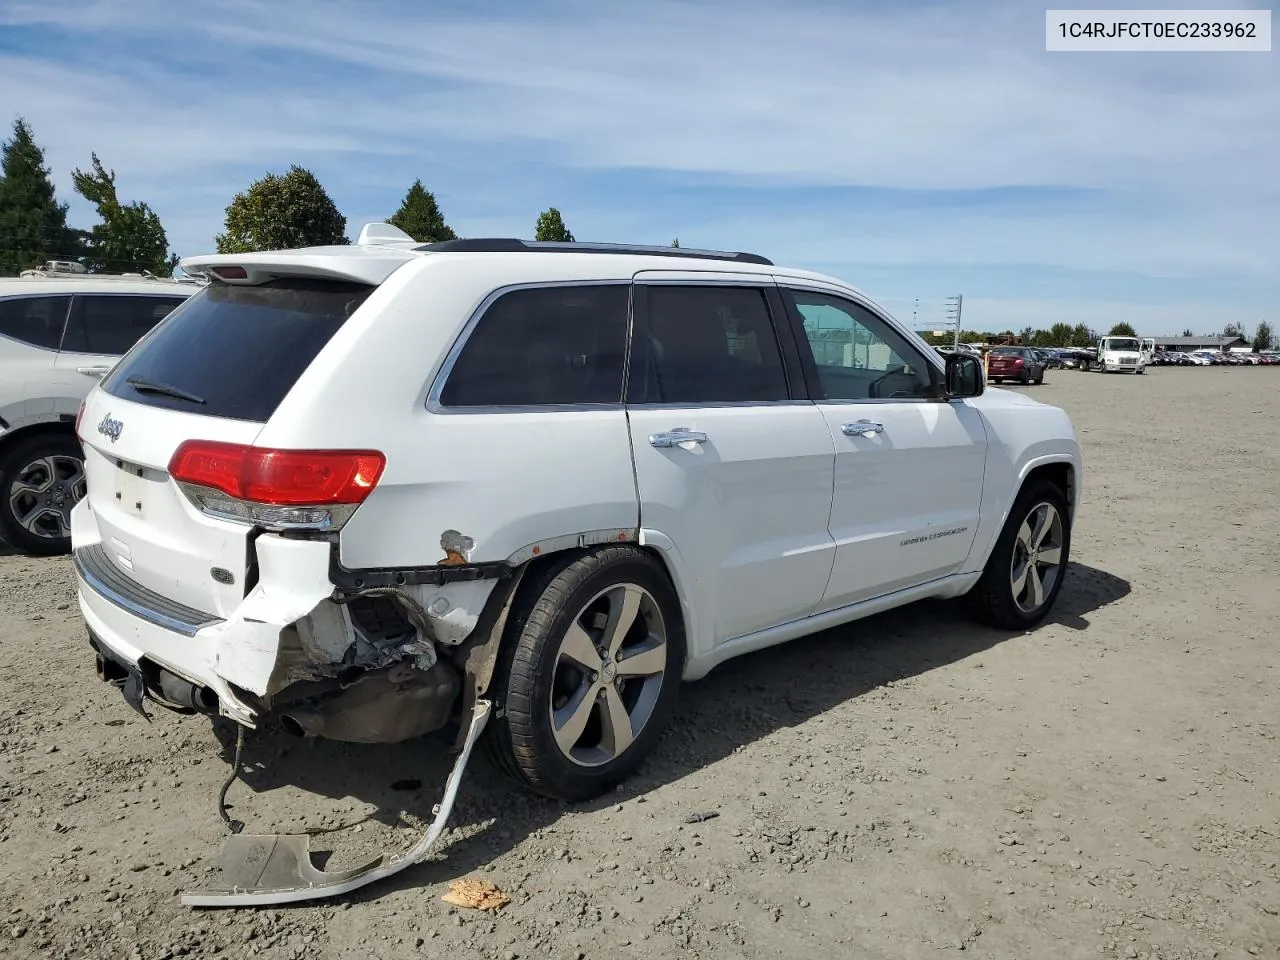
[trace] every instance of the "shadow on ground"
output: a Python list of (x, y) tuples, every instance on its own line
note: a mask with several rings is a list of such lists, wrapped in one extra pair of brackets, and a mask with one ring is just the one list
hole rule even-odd
[[(668, 732), (638, 773), (610, 795), (572, 809), (594, 810), (632, 798), (693, 773), (780, 729), (800, 725), (837, 705), (881, 687), (981, 653), (1013, 636), (966, 620), (955, 602), (926, 601), (732, 660), (698, 683), (687, 684)], [(246, 744), (242, 780), (255, 793), (287, 785), (332, 798), (354, 797), (379, 809), (372, 819), (389, 824), (400, 823), (401, 811), (429, 821), (453, 759), (445, 742), (435, 738), (400, 745), (358, 746), (317, 740), (298, 741), (277, 730), (264, 730)], [(465, 875), (519, 844), (526, 836), (556, 821), (571, 805), (533, 796), (495, 771), (478, 747), (464, 779), (451, 824), (489, 825), (476, 836), (450, 844), (444, 860), (425, 864), (353, 896), (356, 900), (381, 896), (390, 888), (421, 886)], [(1073, 562), (1049, 622), (1084, 631), (1091, 613), (1128, 595), (1130, 583), (1103, 571)], [(322, 833), (311, 841), (319, 861), (327, 840)], [(406, 791), (391, 788), (407, 780), (421, 781), (421, 789)], [(220, 729), (225, 760), (231, 761), (230, 738)]]

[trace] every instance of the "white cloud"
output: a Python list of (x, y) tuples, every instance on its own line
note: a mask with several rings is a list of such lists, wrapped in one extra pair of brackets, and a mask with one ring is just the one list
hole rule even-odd
[[(167, 219), (174, 242), (189, 250), (209, 241), (247, 163), (259, 171), (296, 161), (340, 172), (332, 192), (385, 181), (388, 157), (428, 164), (435, 151), (470, 141), (507, 156), (516, 175), (528, 159), (581, 168), (650, 168), (792, 185), (859, 185), (933, 190), (1046, 185), (1094, 188), (1125, 198), (1118, 206), (860, 213), (763, 218), (757, 210), (705, 222), (691, 209), (689, 231), (796, 262), (972, 265), (1019, 264), (1177, 276), (1218, 273), (1269, 276), (1280, 259), (1280, 190), (1272, 171), (1280, 149), (1280, 66), (1268, 55), (1081, 55), (1044, 53), (1043, 9), (1009, 2), (879, 8), (720, 2), (544, 5), (537, 11), (462, 15), (415, 4), (362, 4), (322, 0), (205, 0), (198, 15), (177, 17), (159, 0), (66, 0), (62, 3), (10, 2), (0, 9), (0, 25), (58, 25), (98, 51), (123, 43), (132, 54), (54, 63), (39, 53), (0, 55), (0, 89), (35, 125), (57, 171), (85, 164), (92, 149), (119, 172), (123, 193), (147, 199)], [(613, 236), (643, 220), (634, 209), (585, 210), (583, 235)], [(144, 54), (147, 49), (191, 50), (194, 65), (226, 64), (223, 76), (165, 71)], [(342, 65), (343, 86), (325, 86), (326, 65)], [(306, 55), (291, 72), (280, 61)]]

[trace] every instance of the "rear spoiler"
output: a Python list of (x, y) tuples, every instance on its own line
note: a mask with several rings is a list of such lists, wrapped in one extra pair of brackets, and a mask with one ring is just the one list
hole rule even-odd
[(258, 284), (283, 277), (326, 279), (363, 283), (376, 286), (384, 282), (397, 268), (424, 255), (397, 244), (380, 244), (368, 246), (354, 245), (239, 254), (221, 254), (192, 257), (180, 260), (180, 267), (186, 273), (235, 284)]

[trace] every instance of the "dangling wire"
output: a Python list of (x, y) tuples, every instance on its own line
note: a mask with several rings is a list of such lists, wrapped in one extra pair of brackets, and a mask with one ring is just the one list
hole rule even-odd
[(244, 738), (244, 726), (237, 723), (237, 735), (233, 761), (230, 774), (222, 785), (218, 798), (218, 812), (220, 817), (227, 826), (230, 833), (235, 834), (240, 833), (244, 826), (243, 822), (231, 819), (227, 813), (226, 798), (229, 789), (238, 777)]

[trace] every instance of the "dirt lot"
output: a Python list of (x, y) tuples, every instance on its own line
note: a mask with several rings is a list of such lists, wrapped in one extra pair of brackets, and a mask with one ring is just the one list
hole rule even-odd
[[(936, 957), (950, 950), (988, 958), (1280, 957), (1280, 704), (1275, 629), (1280, 606), (1280, 437), (1275, 410), (1280, 374), (1261, 369), (1156, 369), (1139, 378), (1056, 371), (1031, 394), (1069, 409), (1084, 442), (1087, 476), (1069, 577), (1052, 620), (1029, 635), (1002, 635), (966, 624), (947, 603), (921, 605), (735, 661), (685, 691), (676, 724), (641, 776), (602, 803), (573, 808), (523, 796), (478, 757), (465, 783), (442, 857), (341, 903), (261, 911), (196, 911), (179, 905), (177, 894), (209, 879), (223, 833), (213, 802), (227, 767), (226, 734), (204, 720), (157, 713), (149, 726), (96, 678), (75, 607), (70, 564), (0, 553), (0, 643), (8, 668), (0, 677), (0, 955), (7, 957), (498, 957)], [(249, 743), (247, 781), (231, 789), (232, 812), (253, 831), (346, 830), (314, 839), (338, 847), (330, 867), (407, 843), (438, 797), (449, 758), (437, 742), (387, 749), (303, 743), (272, 734)], [(498, 916), (456, 910), (438, 899), (451, 879), (485, 875), (514, 898)], [(706, 810), (719, 816), (691, 826), (685, 817)]]

